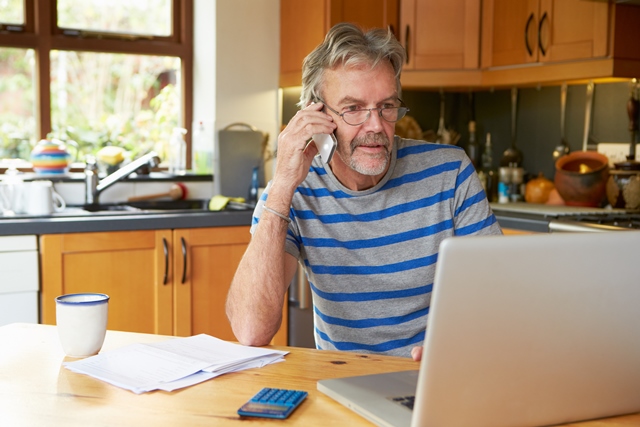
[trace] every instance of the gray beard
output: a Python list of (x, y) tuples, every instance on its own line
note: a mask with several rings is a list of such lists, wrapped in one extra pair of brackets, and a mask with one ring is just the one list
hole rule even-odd
[[(355, 171), (363, 175), (374, 176), (382, 174), (386, 169), (390, 159), (389, 142), (387, 136), (383, 133), (377, 133), (353, 140), (350, 145), (351, 154), (349, 160), (349, 167)], [(369, 166), (362, 163), (352, 156), (356, 149), (359, 145), (384, 145), (386, 151), (375, 157), (380, 160), (376, 166)]]

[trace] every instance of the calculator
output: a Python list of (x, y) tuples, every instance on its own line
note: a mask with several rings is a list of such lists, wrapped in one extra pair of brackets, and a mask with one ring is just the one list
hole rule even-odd
[(284, 419), (288, 417), (300, 404), (309, 394), (305, 391), (271, 388), (263, 388), (237, 411), (239, 415), (244, 416)]

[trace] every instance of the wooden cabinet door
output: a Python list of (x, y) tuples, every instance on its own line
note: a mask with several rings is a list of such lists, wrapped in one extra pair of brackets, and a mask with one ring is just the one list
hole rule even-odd
[(174, 335), (187, 336), (203, 333), (225, 340), (236, 341), (224, 309), (228, 291), (237, 267), (245, 251), (250, 239), (249, 226), (239, 226), (237, 227), (224, 227), (189, 229), (176, 229), (173, 236), (175, 281), (174, 312)]
[[(236, 341), (225, 311), (225, 304), (229, 288), (237, 268), (250, 240), (249, 226), (184, 229), (176, 229), (173, 236), (175, 277), (174, 282), (174, 334), (178, 336), (188, 336), (204, 333), (225, 340)], [(287, 345), (287, 313), (288, 307), (286, 303), (283, 308), (283, 320), (281, 328), (272, 341), (273, 345)]]
[(408, 60), (405, 66), (406, 70), (454, 70), (475, 69), (479, 68), (480, 32), (480, 0), (402, 0), (400, 10), (400, 40), (407, 50)]
[(302, 64), (304, 59), (323, 39), (329, 27), (328, 16), (326, 12), (326, 0), (280, 0), (280, 86), (300, 85)]
[(331, 27), (340, 22), (353, 22), (366, 29), (379, 27), (397, 29), (398, 25), (398, 0), (280, 0), (280, 87), (301, 85), (301, 73), (303, 60), (315, 47), (323, 41), (326, 34)]
[(399, 4), (397, 0), (329, 0), (329, 6), (330, 14), (329, 21), (331, 26), (341, 22), (350, 22), (358, 24), (364, 29), (381, 28), (390, 28), (397, 36)]
[(482, 68), (525, 64), (539, 62), (557, 62), (604, 57), (608, 55), (608, 44), (610, 5), (606, 2), (575, 0), (484, 0), (482, 7)]
[(555, 62), (606, 57), (608, 53), (609, 16), (610, 6), (605, 2), (574, 0), (540, 0), (540, 45), (538, 51), (538, 59), (542, 62)]
[(153, 231), (129, 231), (44, 235), (40, 237), (42, 269), (42, 321), (47, 324), (55, 324), (55, 297), (63, 294), (89, 292), (104, 293), (110, 295), (108, 329), (126, 331), (163, 334), (172, 334), (172, 301), (171, 230)]
[(482, 68), (531, 63), (537, 61), (538, 51), (538, 44), (537, 40), (539, 16), (539, 0), (484, 0), (482, 4)]

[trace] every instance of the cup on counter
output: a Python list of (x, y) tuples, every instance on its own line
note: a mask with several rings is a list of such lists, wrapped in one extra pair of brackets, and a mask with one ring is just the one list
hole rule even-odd
[(106, 333), (107, 328), (109, 295), (97, 293), (78, 293), (60, 296), (56, 298), (56, 321), (60, 342), (66, 355), (72, 357), (85, 357), (97, 354), (102, 347)]
[(27, 190), (25, 206), (25, 212), (30, 215), (50, 215), (54, 212), (60, 212), (66, 208), (66, 204), (63, 198), (54, 190), (52, 181), (44, 180), (36, 180), (27, 185)]

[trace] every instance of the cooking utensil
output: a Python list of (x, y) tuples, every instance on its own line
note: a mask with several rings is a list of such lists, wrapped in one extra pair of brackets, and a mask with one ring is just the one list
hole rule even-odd
[(176, 183), (171, 186), (168, 192), (158, 193), (146, 195), (129, 197), (127, 200), (130, 202), (134, 201), (138, 201), (147, 200), (165, 197), (168, 197), (172, 200), (181, 200), (186, 198), (188, 192), (187, 188), (184, 184), (180, 183)]
[(447, 129), (445, 125), (445, 95), (442, 89), (440, 91), (440, 112), (438, 128), (435, 134), (432, 129), (425, 132), (423, 138), (427, 141), (441, 144), (456, 145), (461, 136), (459, 133), (452, 129)]
[(565, 124), (566, 110), (567, 88), (567, 84), (563, 83), (561, 87), (561, 117), (560, 121), (561, 141), (559, 145), (554, 149), (553, 156), (554, 162), (557, 161), (560, 157), (569, 153), (570, 149), (565, 137)]
[(518, 89), (514, 87), (511, 90), (511, 146), (505, 150), (501, 159), (500, 164), (502, 166), (509, 166), (514, 163), (518, 167), (522, 166), (523, 156), (521, 151), (516, 146), (516, 121), (517, 111)]
[(585, 118), (584, 130), (582, 150), (586, 152), (588, 148), (589, 132), (590, 132), (591, 116), (593, 98), (594, 88), (594, 84), (592, 80), (587, 84), (586, 91), (586, 95)]

